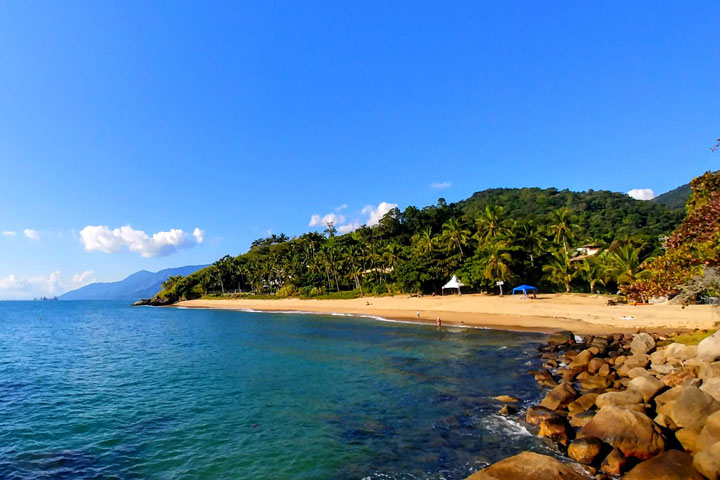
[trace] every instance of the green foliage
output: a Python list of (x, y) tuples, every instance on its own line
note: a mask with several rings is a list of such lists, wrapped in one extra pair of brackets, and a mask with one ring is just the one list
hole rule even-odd
[[(311, 232), (293, 238), (275, 234), (254, 241), (248, 251), (236, 257), (225, 256), (210, 266), (187, 277), (169, 279), (161, 294), (174, 299), (195, 298), (201, 295), (264, 298), (290, 297), (349, 298), (370, 294), (381, 295), (402, 292), (422, 293), (439, 292), (442, 285), (455, 273), (471, 288), (496, 291), (496, 281), (503, 280), (509, 288), (513, 283), (533, 283), (545, 290), (610, 290), (635, 278), (640, 262), (660, 249), (659, 235), (668, 233), (679, 224), (684, 212), (648, 202), (636, 201), (625, 195), (608, 192), (574, 192), (551, 189), (524, 188), (485, 190), (461, 202), (448, 204), (444, 199), (421, 209), (411, 206), (402, 211), (395, 209), (384, 216), (375, 227), (364, 226), (351, 233), (341, 234), (331, 224), (323, 233)], [(588, 242), (605, 246), (605, 253), (592, 260), (576, 262), (577, 248)], [(621, 268), (619, 259), (630, 261), (631, 267)]]

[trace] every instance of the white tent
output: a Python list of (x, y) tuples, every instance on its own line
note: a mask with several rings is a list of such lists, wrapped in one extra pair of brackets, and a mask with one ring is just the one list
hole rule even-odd
[(462, 294), (460, 288), (466, 285), (459, 281), (455, 275), (453, 275), (453, 276), (449, 282), (442, 287), (442, 293), (444, 296), (444, 290), (447, 289), (457, 289), (458, 293), (458, 294)]

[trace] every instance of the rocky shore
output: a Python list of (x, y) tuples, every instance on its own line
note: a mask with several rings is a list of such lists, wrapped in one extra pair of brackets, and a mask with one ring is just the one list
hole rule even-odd
[[(565, 459), (564, 463), (550, 456), (525, 452), (498, 462), (470, 476), (468, 480), (540, 479), (547, 480), (613, 479), (642, 480), (662, 479), (667, 480), (717, 480), (720, 475), (720, 331), (692, 346), (673, 342), (672, 337), (644, 333), (578, 337), (568, 330), (550, 335), (546, 345), (541, 346), (542, 369), (531, 372), (539, 384), (549, 390), (542, 402), (524, 412), (525, 420), (537, 434), (553, 445)], [(511, 415), (523, 415), (507, 405), (499, 413)]]
[(164, 297), (156, 297), (149, 299), (141, 299), (133, 303), (132, 306), (166, 306), (173, 305), (174, 301)]

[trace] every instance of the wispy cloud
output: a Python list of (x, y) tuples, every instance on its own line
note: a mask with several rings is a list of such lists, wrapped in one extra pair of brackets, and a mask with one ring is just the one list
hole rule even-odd
[(348, 206), (345, 202), (344, 204), (337, 206), (335, 209), (336, 212), (339, 212), (347, 208)]
[(17, 232), (13, 231), (3, 231), (2, 234), (5, 237), (15, 237), (17, 234)]
[(433, 189), (446, 189), (452, 187), (452, 183), (448, 181), (444, 181), (444, 182), (433, 183), (429, 186)]
[[(314, 227), (326, 226), (332, 222), (338, 232), (342, 234), (351, 232), (358, 229), (363, 225), (373, 226), (378, 224), (381, 218), (390, 211), (398, 206), (396, 203), (382, 202), (376, 206), (367, 205), (360, 211), (356, 218), (350, 220), (344, 215), (329, 213), (325, 215), (313, 214), (310, 219), (309, 226)], [(342, 209), (347, 208), (347, 204), (342, 204)], [(365, 217), (363, 220), (361, 216)]]
[(333, 213), (330, 213), (321, 217), (319, 214), (312, 215), (310, 221), (308, 225), (311, 227), (322, 226), (327, 226), (331, 223), (336, 226), (338, 226), (344, 222), (345, 222), (345, 215), (337, 215)]
[(628, 190), (627, 195), (637, 200), (650, 200), (656, 197), (652, 189), (633, 189), (629, 191)]
[(119, 253), (127, 250), (139, 253), (143, 257), (150, 257), (167, 256), (180, 250), (193, 247), (203, 242), (205, 232), (199, 228), (195, 228), (191, 235), (181, 229), (173, 229), (159, 232), (149, 235), (141, 230), (136, 230), (127, 225), (113, 230), (106, 226), (87, 226), (80, 231), (80, 238), (87, 251), (99, 251), (107, 253)]
[(23, 234), (28, 238), (32, 240), (40, 240), (40, 233), (35, 230), (29, 229), (24, 229)]

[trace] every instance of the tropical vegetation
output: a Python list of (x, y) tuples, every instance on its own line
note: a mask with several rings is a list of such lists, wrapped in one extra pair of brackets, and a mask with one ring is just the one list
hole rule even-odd
[[(374, 226), (363, 226), (352, 232), (340, 235), (332, 223), (322, 232), (310, 232), (294, 237), (274, 234), (254, 241), (247, 252), (234, 256), (225, 256), (206, 268), (186, 277), (170, 277), (159, 295), (174, 299), (218, 295), (258, 295), (311, 297), (326, 296), (348, 297), (400, 293), (439, 293), (442, 285), (454, 274), (472, 290), (498, 292), (497, 283), (502, 281), (507, 286), (523, 283), (533, 283), (545, 291), (578, 292), (631, 292), (646, 275), (647, 269), (665, 254), (665, 238), (673, 245), (700, 234), (681, 223), (686, 212), (657, 203), (635, 200), (624, 194), (605, 191), (574, 192), (554, 189), (522, 188), (485, 190), (457, 203), (447, 203), (444, 199), (424, 208), (409, 207), (390, 211)], [(688, 205), (701, 216), (719, 205), (694, 193)], [(698, 249), (682, 249), (681, 255), (699, 255)], [(711, 239), (702, 233), (703, 241)]]

